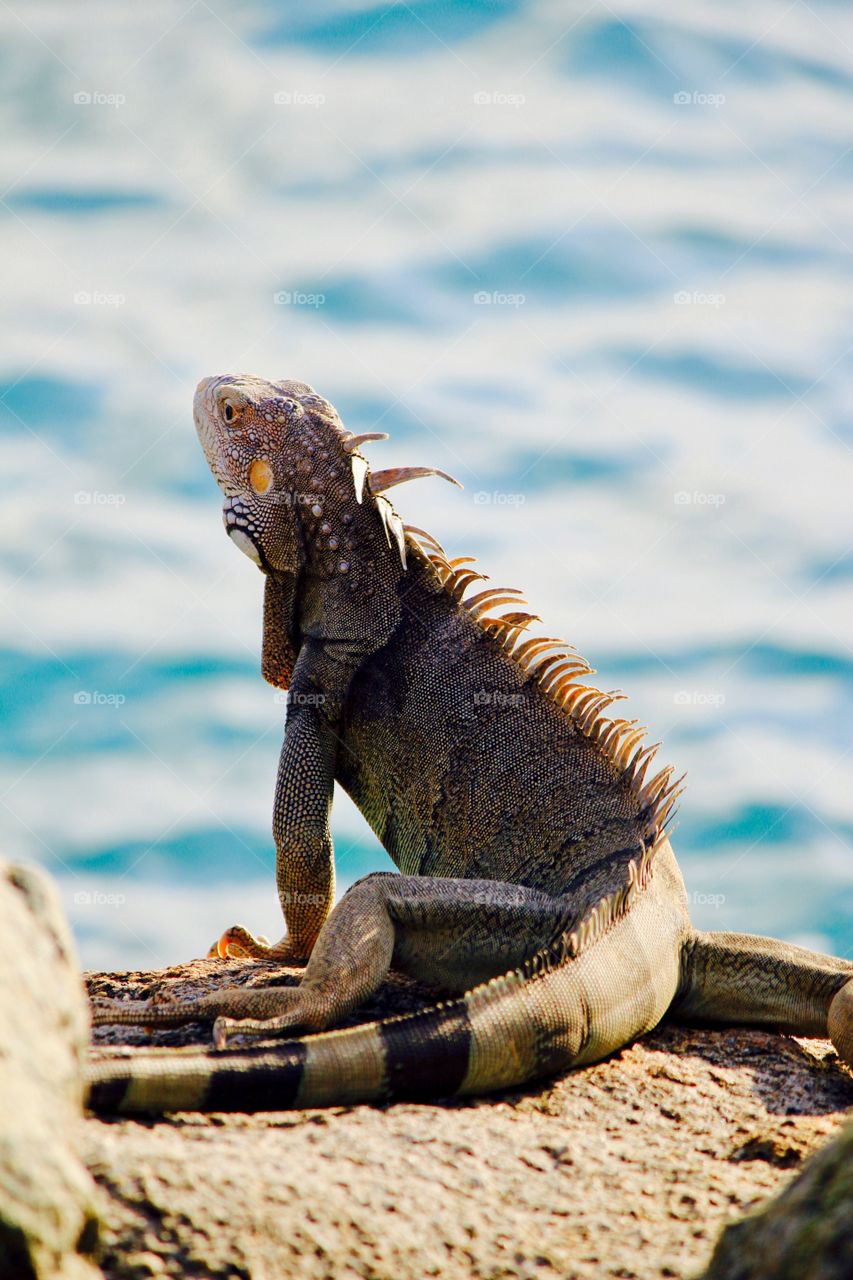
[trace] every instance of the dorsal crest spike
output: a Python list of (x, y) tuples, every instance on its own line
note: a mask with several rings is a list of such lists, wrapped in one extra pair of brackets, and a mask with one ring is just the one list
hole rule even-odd
[[(659, 845), (672, 818), (675, 802), (682, 789), (681, 779), (673, 783), (671, 767), (654, 773), (651, 769), (659, 744), (641, 745), (647, 730), (634, 719), (607, 715), (611, 703), (624, 697), (619, 690), (604, 691), (586, 682), (596, 672), (570, 643), (555, 637), (525, 636), (525, 628), (538, 617), (517, 609), (525, 601), (518, 589), (490, 587), (463, 600), (465, 591), (474, 582), (486, 577), (470, 567), (474, 558), (462, 556), (450, 559), (434, 536), (414, 526), (405, 525), (409, 543), (430, 566), (445, 593), (462, 607), (488, 640), (514, 664), (523, 682), (546, 697), (614, 771), (614, 781), (630, 793), (642, 831), (638, 839)], [(619, 914), (632, 894), (642, 889), (651, 872), (651, 846), (628, 872), (628, 883), (576, 926), (572, 935), (581, 951)], [(496, 611), (508, 605), (511, 611), (500, 613)], [(567, 933), (563, 946), (572, 946)]]
[(460, 602), (467, 587), (473, 582), (487, 580), (487, 575), (479, 573), (474, 570), (463, 567), (458, 570), (451, 569), (451, 573), (446, 585), (453, 599)]
[(375, 494), (379, 494), (395, 486), (412, 480), (434, 476), (441, 478), (458, 487), (463, 488), (460, 482), (441, 469), (428, 467), (404, 466), (381, 470), (372, 474), (370, 478), (370, 489)]
[(353, 453), (359, 449), (361, 445), (372, 441), (385, 440), (389, 439), (388, 433), (380, 432), (371, 432), (355, 435), (347, 435), (342, 441), (344, 450), (349, 453)]
[(444, 557), (444, 550), (440, 543), (430, 534), (416, 526), (408, 525), (404, 525), (405, 531), (416, 539), (431, 547)]
[(360, 505), (363, 500), (365, 481), (369, 471), (369, 465), (365, 459), (356, 453), (352, 457), (351, 464), (356, 500)]

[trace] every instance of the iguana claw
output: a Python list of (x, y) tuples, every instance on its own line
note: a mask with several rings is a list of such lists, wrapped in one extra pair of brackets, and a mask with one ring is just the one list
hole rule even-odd
[(264, 935), (255, 935), (241, 925), (235, 925), (225, 930), (219, 939), (213, 944), (208, 952), (208, 958), (276, 958), (269, 953), (274, 952), (274, 947)]
[(291, 936), (287, 936), (272, 945), (264, 935), (254, 935), (242, 925), (235, 925), (224, 931), (219, 940), (211, 948), (207, 956), (214, 958), (244, 958), (273, 960), (288, 964), (298, 965), (306, 962), (310, 948), (298, 945)]

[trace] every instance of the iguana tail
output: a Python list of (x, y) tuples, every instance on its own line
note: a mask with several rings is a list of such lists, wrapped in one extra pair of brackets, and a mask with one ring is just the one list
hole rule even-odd
[(346, 1029), (327, 1031), (266, 1048), (212, 1050), (160, 1048), (92, 1061), (88, 1067), (88, 1107), (99, 1112), (154, 1113), (183, 1110), (256, 1111), (401, 1100), (420, 1100), (487, 1093), (598, 1060), (656, 1026), (670, 1005), (680, 984), (678, 918), (664, 910), (656, 893), (640, 892), (645, 866), (634, 883), (597, 905), (576, 930), (517, 969), (473, 988), (462, 997), (413, 1013)]

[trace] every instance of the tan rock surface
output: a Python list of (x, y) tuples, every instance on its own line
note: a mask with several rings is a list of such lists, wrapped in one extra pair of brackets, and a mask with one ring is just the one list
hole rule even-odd
[[(703, 1031), (667, 1026), (609, 1061), (521, 1093), (464, 1104), (417, 1105), (239, 1116), (182, 1115), (158, 1122), (91, 1119), (86, 1125), (87, 1157), (96, 1178), (112, 1193), (101, 1261), (111, 1278), (159, 1276), (369, 1278), (373, 1280), (536, 1277), (690, 1277), (707, 1266), (719, 1230), (791, 1181), (806, 1158), (836, 1133), (853, 1101), (853, 1075), (839, 1064), (828, 1042), (795, 1040), (755, 1031)], [(150, 994), (162, 980), (184, 995), (217, 983), (264, 978), (264, 965), (201, 961), (163, 974), (93, 975), (92, 989), (106, 995), (121, 987), (129, 998)], [(142, 1031), (99, 1030), (100, 1041), (178, 1043), (205, 1039), (204, 1028), (193, 1027), (149, 1037)], [(408, 1007), (424, 994), (398, 980), (387, 985), (368, 1014)]]
[(81, 1280), (96, 1275), (86, 1258), (95, 1241), (97, 1191), (78, 1154), (82, 1128), (82, 1065), (89, 1037), (88, 1012), (68, 930), (54, 888), (44, 873), (0, 862), (0, 1151), (0, 1280)]
[(797, 1178), (758, 1212), (727, 1228), (718, 1244), (706, 1280), (849, 1280), (853, 1273), (853, 1124), (846, 1126), (840, 1135), (811, 1158)]

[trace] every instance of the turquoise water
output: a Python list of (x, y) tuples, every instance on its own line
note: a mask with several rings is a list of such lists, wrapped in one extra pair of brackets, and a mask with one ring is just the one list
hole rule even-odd
[[(378, 464), (433, 463), (459, 476), (465, 493), (429, 481), (401, 492), (399, 510), (458, 554), (475, 553), (496, 581), (524, 587), (548, 634), (563, 634), (597, 665), (603, 688), (619, 687), (690, 783), (675, 836), (700, 926), (768, 932), (853, 955), (851, 395), (853, 96), (853, 12), (841, 4), (697, 3), (677, 15), (660, 0), (598, 6), (552, 3), (271, 4), (115, 5), (100, 13), (45, 2), (3, 12), (2, 234), (5, 253), (0, 409), (4, 464), (2, 854), (43, 864), (56, 875), (87, 965), (160, 965), (198, 954), (233, 920), (278, 935), (269, 812), (285, 707), (259, 677), (260, 576), (223, 536), (218, 498), (194, 435), (189, 402), (199, 376), (237, 370), (308, 380), (335, 401), (350, 428), (392, 432), (372, 453)], [(334, 824), (341, 884), (389, 862), (345, 796), (336, 801)]]

